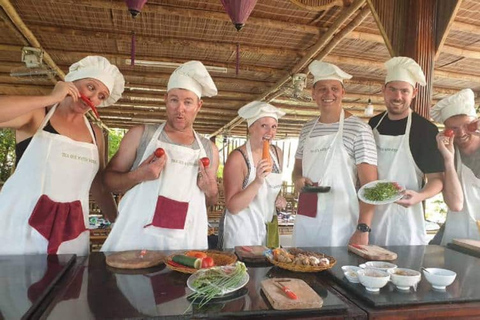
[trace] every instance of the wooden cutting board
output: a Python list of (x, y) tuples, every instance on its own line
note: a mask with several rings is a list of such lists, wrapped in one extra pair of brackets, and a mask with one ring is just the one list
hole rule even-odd
[(258, 262), (263, 262), (267, 261), (264, 252), (269, 249), (265, 246), (257, 245), (254, 246), (236, 246), (235, 248), (235, 252), (238, 257), (241, 261), (257, 263)]
[(146, 250), (142, 253), (142, 250), (133, 250), (127, 251), (118, 252), (111, 254), (106, 257), (106, 264), (110, 266), (115, 268), (126, 269), (139, 269), (148, 268), (159, 265), (164, 262), (166, 255), (158, 251)]
[[(306, 309), (314, 309), (321, 308), (323, 304), (323, 299), (305, 282), (303, 280), (290, 278), (274, 278), (261, 281), (261, 287), (268, 300), (274, 309), (279, 310)], [(297, 296), (296, 300), (289, 298), (279, 286), (274, 282), (280, 282), (294, 292)]]
[(365, 259), (370, 260), (391, 261), (397, 259), (397, 254), (384, 248), (374, 245), (349, 245), (348, 250), (356, 254)]
[(457, 245), (477, 252), (480, 252), (480, 241), (476, 240), (466, 239), (453, 239), (452, 242)]

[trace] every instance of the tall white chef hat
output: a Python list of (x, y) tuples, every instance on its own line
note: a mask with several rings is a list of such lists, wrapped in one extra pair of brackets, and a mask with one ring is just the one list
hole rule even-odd
[(420, 66), (412, 59), (408, 57), (395, 57), (388, 60), (385, 64), (387, 71), (387, 75), (385, 80), (385, 84), (392, 81), (404, 81), (410, 83), (414, 88), (418, 82), (422, 86), (426, 85), (425, 76)]
[(257, 120), (264, 117), (271, 117), (277, 120), (286, 114), (279, 109), (268, 103), (260, 101), (253, 101), (239, 109), (238, 114), (243, 118), (247, 120), (248, 128)]
[(465, 115), (469, 116), (476, 117), (475, 104), (475, 99), (473, 91), (470, 89), (464, 89), (451, 96), (445, 98), (439, 101), (430, 111), (430, 115), (433, 120), (438, 123), (443, 123), (449, 118), (456, 115)]
[(342, 84), (344, 79), (351, 79), (352, 77), (351, 75), (345, 72), (335, 65), (321, 61), (315, 60), (308, 67), (309, 71), (313, 74), (314, 78), (314, 85), (317, 81), (324, 80), (339, 80)]
[(109, 97), (102, 102), (98, 107), (105, 107), (113, 104), (121, 98), (124, 88), (125, 81), (123, 75), (116, 66), (111, 64), (106, 58), (99, 56), (88, 56), (71, 65), (69, 69), (69, 73), (65, 76), (65, 81), (73, 81), (88, 78), (92, 78), (100, 81), (109, 89)]
[(177, 88), (190, 90), (196, 94), (200, 98), (203, 96), (211, 97), (217, 95), (218, 91), (210, 75), (204, 65), (199, 61), (189, 61), (178, 67), (171, 75), (167, 87), (167, 91)]

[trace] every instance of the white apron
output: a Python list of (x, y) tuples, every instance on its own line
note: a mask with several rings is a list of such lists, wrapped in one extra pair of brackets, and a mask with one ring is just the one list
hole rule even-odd
[(357, 168), (354, 160), (350, 157), (345, 149), (343, 141), (344, 112), (342, 109), (337, 133), (325, 136), (309, 138), (316, 124), (312, 128), (306, 139), (302, 161), (302, 175), (323, 186), (331, 186), (331, 190), (326, 193), (318, 193), (317, 214), (315, 218), (297, 214), (293, 234), (293, 246), (300, 247), (325, 246), (346, 246), (357, 225), (359, 213), (359, 206), (355, 188), (357, 179)]
[[(200, 149), (194, 150), (188, 147), (167, 143), (157, 140), (164, 127), (163, 123), (155, 132), (144, 153), (141, 162), (147, 158), (158, 148), (163, 148), (167, 155), (167, 162), (158, 179), (144, 182), (138, 184), (126, 192), (119, 205), (119, 216), (101, 251), (119, 251), (144, 249), (157, 250), (208, 249), (208, 222), (206, 209), (205, 194), (197, 187), (198, 159), (207, 156), (198, 135), (194, 133)], [(172, 226), (164, 227), (154, 226), (158, 218), (163, 222), (177, 221), (178, 215), (170, 210), (157, 210), (159, 196), (164, 201), (180, 203), (185, 210), (184, 220), (180, 222), (181, 226)]]
[[(79, 224), (83, 219), (83, 225), (76, 225), (83, 230), (76, 238), (61, 243), (56, 253), (60, 254), (65, 253), (81, 255), (87, 255), (89, 251), (88, 213), (89, 193), (91, 184), (99, 168), (99, 156), (96, 144), (74, 141), (68, 137), (43, 131), (43, 129), (55, 111), (56, 105), (48, 113), (29, 144), (14, 173), (6, 182), (0, 194), (0, 244), (0, 254), (45, 254), (49, 244), (48, 240), (29, 224), (34, 209), (41, 196), (47, 196), (55, 203), (60, 205), (75, 202), (81, 207), (83, 217), (77, 216)], [(59, 221), (62, 217), (57, 216), (49, 226), (45, 221), (44, 226), (36, 224), (39, 229), (43, 227), (49, 228), (54, 226), (54, 222)], [(95, 143), (95, 139), (90, 125), (84, 116), (85, 123)], [(56, 222), (57, 231), (61, 231), (57, 224)]]
[(441, 245), (445, 246), (453, 240), (451, 239), (467, 239), (480, 240), (480, 233), (476, 224), (476, 220), (480, 220), (480, 180), (474, 174), (471, 169), (466, 166), (462, 163), (461, 156), (459, 150), (456, 150), (457, 172), (461, 184), (464, 197), (464, 203), (462, 211), (456, 212), (448, 211), (446, 221), (444, 234), (442, 240)]
[[(426, 245), (426, 232), (422, 202), (408, 208), (406, 208), (395, 203), (391, 204), (376, 206), (371, 228), (370, 240), (371, 244), (383, 246), (410, 245)], [(422, 184), (423, 174), (416, 164), (410, 150), (409, 139), (412, 117), (410, 110), (407, 120), (407, 123), (404, 135), (395, 136), (383, 135), (379, 134), (377, 128), (387, 114), (386, 112), (373, 131), (377, 147), (378, 171), (378, 178), (381, 180), (388, 180), (397, 182), (408, 190), (420, 191)]]
[[(275, 205), (276, 198), (281, 189), (282, 179), (281, 173), (275, 173), (271, 172), (265, 179), (257, 194), (248, 207), (235, 214), (231, 214), (227, 209), (225, 213), (224, 226), (224, 239), (223, 248), (234, 248), (235, 246), (250, 245), (266, 245), (266, 223), (271, 222), (276, 210)], [(250, 141), (247, 141), (246, 146), (247, 156), (250, 167), (250, 173), (248, 179), (247, 186), (255, 180), (256, 176), (256, 167), (254, 164)], [(276, 166), (280, 168), (276, 158), (270, 149), (270, 155)]]

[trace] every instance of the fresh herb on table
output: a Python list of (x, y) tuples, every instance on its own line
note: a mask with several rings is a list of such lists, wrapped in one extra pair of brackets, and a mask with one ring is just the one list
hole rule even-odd
[(396, 183), (388, 182), (380, 182), (373, 187), (364, 189), (364, 198), (371, 201), (384, 201), (389, 199), (398, 195), (402, 188)]

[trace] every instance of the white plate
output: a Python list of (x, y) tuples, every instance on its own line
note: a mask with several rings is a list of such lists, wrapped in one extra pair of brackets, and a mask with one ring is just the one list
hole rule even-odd
[[(249, 274), (245, 273), (244, 277), (242, 280), (237, 286), (223, 290), (221, 294), (219, 296), (228, 294), (242, 288), (243, 287), (248, 283), (249, 279)], [(187, 284), (188, 288), (195, 292), (197, 292), (197, 290), (193, 285), (194, 280), (202, 273), (209, 269), (204, 269), (206, 270), (200, 270), (191, 275), (187, 280)], [(225, 268), (223, 267), (216, 267), (219, 268)]]
[(402, 186), (402, 190), (399, 191), (397, 195), (385, 200), (381, 201), (375, 201), (369, 200), (364, 197), (364, 192), (365, 188), (371, 188), (375, 187), (378, 183), (383, 183), (387, 182), (391, 183), (394, 181), (382, 180), (377, 180), (366, 184), (360, 188), (357, 194), (359, 199), (368, 204), (377, 205), (391, 204), (399, 200), (403, 197), (403, 192), (404, 188)]

